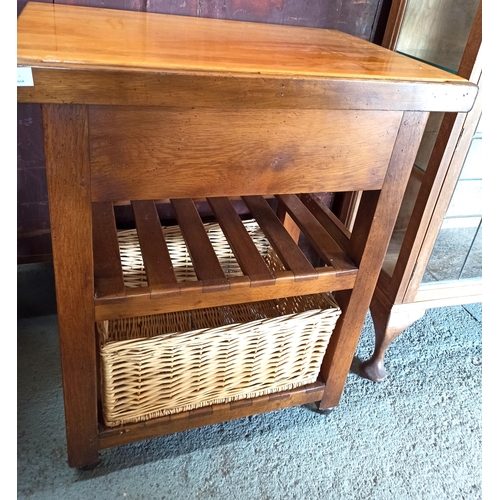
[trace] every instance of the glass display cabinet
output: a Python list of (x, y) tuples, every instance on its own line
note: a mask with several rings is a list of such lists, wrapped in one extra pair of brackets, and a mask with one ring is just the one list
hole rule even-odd
[[(375, 347), (371, 358), (360, 365), (363, 375), (375, 382), (384, 380), (388, 374), (383, 364), (386, 350), (395, 338), (424, 314), (426, 309), (435, 307), (479, 302), (483, 299), (481, 293), (482, 259), (481, 246), (482, 224), (481, 190), (482, 184), (481, 137), (481, 91), (470, 113), (431, 113), (421, 143), (370, 308), (375, 330)], [(477, 0), (395, 0), (392, 5), (383, 42), (385, 47), (461, 76), (481, 86), (481, 2)]]

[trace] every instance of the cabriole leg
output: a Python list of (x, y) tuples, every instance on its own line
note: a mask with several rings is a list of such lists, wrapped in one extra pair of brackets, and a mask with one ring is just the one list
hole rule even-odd
[(381, 382), (387, 377), (387, 373), (384, 363), (384, 357), (387, 349), (394, 340), (408, 327), (424, 315), (426, 309), (408, 309), (398, 310), (395, 308), (388, 310), (384, 309), (378, 302), (373, 301), (371, 305), (371, 311), (375, 332), (375, 346), (371, 358), (360, 365), (360, 369), (363, 375), (368, 379), (374, 382)]

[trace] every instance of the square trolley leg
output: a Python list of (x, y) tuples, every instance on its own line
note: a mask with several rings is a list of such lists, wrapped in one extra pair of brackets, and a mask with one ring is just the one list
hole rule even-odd
[(336, 297), (343, 313), (337, 323), (322, 365), (322, 375), (326, 383), (324, 395), (319, 406), (319, 410), (328, 410), (339, 403), (343, 389), (365, 319), (370, 302), (396, 220), (402, 198), (428, 117), (428, 113), (407, 112), (403, 115), (390, 160), (384, 183), (380, 191), (367, 191), (363, 193), (355, 224), (347, 246), (347, 254), (359, 269), (353, 290), (337, 293)]
[(51, 231), (57, 302), (68, 455), (69, 465), (73, 467), (89, 466), (98, 462), (98, 431), (96, 345), (94, 322), (94, 288), (92, 238), (92, 219), (90, 193), (90, 173), (88, 139), (88, 114), (86, 105), (70, 105), (44, 104), (42, 108), (45, 133), (45, 149), (50, 212)]

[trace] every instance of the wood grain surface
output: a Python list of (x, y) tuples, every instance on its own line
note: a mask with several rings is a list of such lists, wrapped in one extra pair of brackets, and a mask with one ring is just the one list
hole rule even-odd
[[(18, 20), (19, 64), (33, 66), (34, 87), (18, 87), (18, 102), (32, 103), (129, 104), (152, 106), (178, 106), (225, 107), (241, 109), (368, 109), (434, 111), (469, 111), (477, 90), (465, 81), (344, 34), (319, 28), (333, 28), (370, 40), (377, 25), (381, 1), (318, 0), (311, 9), (309, 3), (295, 0), (222, 0), (175, 2), (170, 0), (45, 0), (28, 4)], [(28, 110), (19, 122), (19, 186), (21, 190), (18, 206), (18, 253), (26, 259), (46, 260), (51, 258), (50, 250), (43, 150), (35, 155), (41, 170), (25, 167), (32, 159), (41, 135), (35, 128), (40, 123), (39, 112)], [(163, 14), (231, 19), (227, 21), (182, 17)], [(18, 13), (26, 4), (26, 0), (18, 0)], [(307, 26), (312, 28), (291, 28), (285, 24)]]
[(343, 77), (362, 79), (429, 81), (461, 81), (458, 77), (339, 31), (169, 15), (29, 2), (18, 18), (18, 65), (81, 68), (122, 69), (146, 71), (230, 73), (241, 74)]
[(92, 204), (92, 242), (94, 262), (94, 284), (96, 297), (109, 296), (125, 296), (125, 288), (119, 249), (113, 206), (111, 202), (101, 202)]
[(155, 203), (151, 200), (134, 200), (132, 204), (138, 237), (149, 287), (152, 291), (165, 290), (167, 289), (176, 293), (180, 293), (172, 262), (169, 254), (156, 208)]
[[(339, 403), (355, 350), (383, 261), (409, 176), (428, 117), (427, 113), (405, 113), (394, 146), (394, 150), (390, 160), (386, 179), (380, 193), (367, 191), (363, 194), (350, 241), (350, 249), (348, 255), (359, 268), (356, 284), (352, 291), (336, 295), (337, 302), (344, 312), (337, 323), (324, 359), (321, 373), (326, 383), (325, 393), (320, 406), (323, 409), (331, 408)], [(364, 213), (370, 217), (362, 217)]]
[(302, 110), (289, 111), (271, 110), (168, 109), (159, 107), (139, 108), (124, 106), (90, 106), (90, 150), (92, 169), (92, 201), (187, 197), (230, 196), (328, 191), (349, 191), (381, 188), (393, 143), (401, 118), (401, 112)]
[(51, 209), (50, 213), (58, 319), (66, 424), (66, 430), (69, 464), (73, 467), (95, 464), (98, 460), (97, 439), (97, 427), (98, 411), (97, 406), (96, 343), (94, 327), (94, 288), (92, 242), (92, 210), (90, 200), (90, 173), (88, 151), (88, 116), (86, 107), (77, 105), (44, 105), (42, 110), (45, 134), (45, 149), (47, 161), (47, 182)]
[(210, 292), (219, 292), (225, 290), (229, 290), (229, 283), (223, 270), (196, 208), (194, 202), (190, 199), (171, 199), (179, 226), (188, 249), (194, 269), (198, 279), (202, 283), (203, 291)]
[(275, 284), (275, 279), (244, 226), (239, 216), (228, 198), (207, 198), (210, 206), (226, 238), (234, 253), (239, 265), (243, 272), (250, 280), (252, 286), (262, 286)]
[(329, 267), (324, 267), (316, 269), (317, 274), (316, 279), (298, 280), (292, 271), (285, 271), (275, 272), (276, 280), (274, 286), (252, 286), (247, 276), (229, 278), (230, 289), (219, 293), (205, 293), (200, 282), (180, 283), (181, 294), (177, 295), (156, 293), (152, 294), (147, 287), (128, 288), (126, 298), (96, 298), (95, 303), (96, 321), (170, 312), (220, 306), (222, 302), (227, 305), (266, 300), (271, 300), (277, 297), (291, 297), (299, 295), (307, 295), (329, 291), (350, 289), (354, 285), (358, 271), (346, 262), (341, 271), (336, 271)]
[[(29, 3), (18, 19), (18, 63), (39, 67), (47, 80), (39, 90), (18, 95), (43, 98), (60, 77), (59, 90), (69, 104), (44, 104), (45, 134), (66, 413), (69, 461), (72, 466), (92, 465), (98, 458), (97, 449), (152, 436), (321, 399), (321, 410), (338, 405), (428, 114), (417, 108), (418, 102), (438, 111), (443, 101), (472, 105), (477, 87), (457, 77), (340, 32), (61, 5)], [(207, 408), (110, 432), (98, 428), (98, 377), (94, 321), (334, 291), (343, 312), (338, 321), (322, 365), (322, 384), (242, 404)], [(253, 286), (248, 276), (226, 278), (210, 244), (192, 198), (241, 196), (289, 269), (276, 272), (273, 286)], [(96, 236), (112, 237), (116, 264), (115, 228), (112, 223), (112, 202), (132, 200), (141, 246), (146, 245), (146, 271), (154, 286), (126, 290), (124, 295), (94, 296), (92, 208), (106, 207), (107, 215), (96, 227)], [(177, 295), (162, 287), (170, 276), (153, 200), (170, 199), (200, 281), (179, 284)], [(320, 223), (324, 216), (322, 207), (307, 197), (280, 196), (278, 217), (263, 195), (317, 192), (364, 191), (351, 237), (330, 217), (324, 229)], [(336, 268), (304, 266), (306, 260), (283, 224), (286, 211), (306, 236), (316, 241), (315, 249)], [(133, 79), (117, 93), (121, 100), (110, 105), (113, 90), (102, 91), (104, 104), (75, 105), (75, 88), (81, 99), (96, 99), (103, 74), (109, 72), (115, 90), (125, 81), (115, 75), (146, 75), (144, 86), (137, 94)], [(304, 82), (338, 83), (326, 97), (318, 85), (311, 97)], [(288, 81), (302, 80), (292, 88), (293, 105), (278, 107), (275, 101), (285, 97)], [(69, 85), (66, 73), (89, 77), (85, 85)], [(410, 112), (391, 109), (389, 102), (414, 102)], [(237, 239), (238, 223), (226, 218), (225, 230)], [(234, 104), (245, 92), (244, 79), (253, 83), (242, 105)], [(183, 92), (182, 82), (195, 89), (192, 106), (188, 107), (189, 91)], [(173, 94), (160, 103), (162, 92), (167, 94), (170, 81)], [(158, 273), (153, 268), (158, 261), (167, 266)], [(214, 202), (215, 215), (227, 209)], [(250, 254), (240, 251), (240, 259), (248, 260)], [(331, 239), (340, 236), (340, 245), (332, 245)], [(230, 91), (217, 93), (226, 84)], [(443, 97), (449, 90), (452, 100)]]
[(251, 78), (247, 76), (198, 74), (143, 73), (135, 71), (108, 71), (81, 69), (70, 71), (45, 67), (32, 67), (34, 87), (17, 87), (18, 102), (38, 102), (119, 105), (125, 101), (130, 105), (188, 107), (220, 107), (242, 109), (346, 109), (371, 110), (469, 111), (477, 91), (468, 81), (459, 82), (421, 82), (417, 84), (411, 81), (364, 80), (294, 77), (282, 77)]

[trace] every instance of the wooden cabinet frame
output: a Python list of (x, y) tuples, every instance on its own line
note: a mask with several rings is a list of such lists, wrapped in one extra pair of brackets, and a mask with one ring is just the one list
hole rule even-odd
[[(458, 75), (478, 85), (480, 90), (473, 108), (467, 113), (445, 113), (427, 168), (421, 178), (422, 182), (409, 221), (395, 267), (391, 276), (382, 269), (370, 307), (376, 334), (374, 351), (371, 358), (360, 365), (365, 377), (375, 381), (385, 380), (387, 373), (384, 364), (385, 353), (392, 341), (405, 329), (422, 316), (427, 308), (480, 302), (482, 298), (482, 280), (471, 280), (436, 283), (421, 283), (444, 217), (456, 185), (473, 136), (481, 116), (481, 73), (482, 8), (480, 2), (458, 71)], [(407, 0), (401, 0), (393, 4), (383, 44), (391, 49), (395, 48)]]

